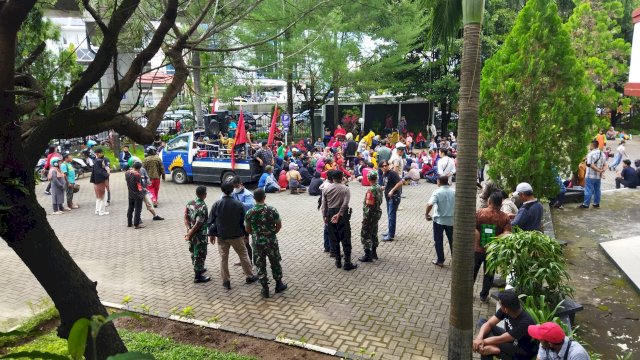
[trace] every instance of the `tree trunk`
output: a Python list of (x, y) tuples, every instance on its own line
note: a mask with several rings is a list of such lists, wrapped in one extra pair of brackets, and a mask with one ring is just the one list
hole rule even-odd
[[(47, 221), (45, 211), (38, 205), (35, 193), (33, 162), (28, 159), (22, 142), (14, 95), (15, 48), (17, 25), (15, 29), (5, 28), (6, 22), (0, 23), (0, 111), (6, 116), (0, 117), (0, 143), (4, 147), (0, 154), (0, 235), (22, 260), (50, 296), (60, 313), (61, 323), (57, 335), (66, 338), (74, 322), (81, 317), (89, 318), (93, 315), (108, 315), (101, 303), (96, 290), (96, 283), (91, 282), (62, 245)], [(98, 359), (105, 359), (110, 355), (127, 351), (112, 323), (103, 328), (98, 339)], [(92, 349), (89, 345), (85, 353), (88, 359), (92, 358)]]
[(337, 82), (337, 77), (338, 77), (337, 73), (334, 73), (333, 90), (334, 101), (333, 102), (333, 113), (334, 121), (333, 123), (334, 129), (337, 128), (337, 125), (340, 124), (339, 111), (339, 86)]
[(481, 65), (480, 60), (480, 44), (481, 24), (465, 24), (460, 87), (460, 113), (458, 138), (458, 163), (456, 181), (455, 218), (454, 223), (454, 241), (452, 258), (452, 275), (448, 358), (453, 360), (468, 359), (472, 358), (473, 320), (473, 287), (474, 243), (468, 239), (474, 239), (475, 225), (476, 191), (476, 183), (478, 148), (478, 119)]
[(440, 114), (441, 122), (440, 126), (441, 134), (445, 138), (448, 133), (448, 129), (449, 117), (448, 115), (450, 110), (448, 108), (448, 103), (445, 99), (441, 104), (441, 112)]
[(286, 76), (287, 82), (286, 86), (287, 94), (287, 111), (290, 117), (290, 126), (289, 132), (291, 135), (290, 139), (293, 139), (294, 129), (295, 123), (295, 119), (293, 119), (294, 108), (293, 107), (293, 73), (292, 64), (287, 64), (287, 72)]
[[(194, 84), (194, 90), (196, 94), (194, 101), (194, 111), (196, 123), (196, 127), (204, 128), (203, 114), (201, 98), (202, 91), (201, 86), (201, 72), (200, 68), (201, 64), (200, 58), (200, 54), (198, 51), (194, 51), (192, 55), (192, 62), (193, 66), (192, 72)], [(181, 125), (184, 127), (184, 124)]]

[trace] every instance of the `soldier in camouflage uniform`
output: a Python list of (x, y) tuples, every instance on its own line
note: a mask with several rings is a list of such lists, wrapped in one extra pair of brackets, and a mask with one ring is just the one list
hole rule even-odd
[(378, 239), (378, 223), (382, 213), (381, 207), (383, 196), (383, 190), (377, 182), (378, 175), (376, 172), (370, 171), (367, 176), (371, 185), (366, 194), (363, 206), (363, 217), (361, 235), (361, 240), (365, 252), (364, 256), (360, 257), (358, 260), (362, 262), (370, 262), (374, 259), (378, 259), (377, 253)]
[(206, 224), (208, 219), (208, 210), (205, 201), (207, 194), (205, 186), (199, 186), (196, 190), (197, 198), (187, 203), (185, 210), (184, 223), (187, 229), (187, 233), (184, 240), (189, 242), (189, 251), (191, 252), (192, 262), (195, 274), (194, 283), (209, 282), (211, 278), (202, 274), (207, 270), (204, 266), (207, 253), (207, 228)]
[(254, 192), (255, 206), (247, 211), (245, 218), (245, 226), (246, 232), (253, 235), (253, 261), (258, 270), (258, 276), (263, 288), (261, 293), (264, 298), (269, 298), (268, 275), (266, 265), (266, 259), (268, 258), (271, 265), (272, 273), (274, 279), (276, 283), (275, 292), (278, 293), (287, 289), (287, 285), (282, 282), (282, 269), (280, 264), (281, 258), (276, 235), (280, 230), (282, 226), (281, 220), (278, 211), (274, 208), (265, 204), (266, 195), (263, 189), (258, 188)]

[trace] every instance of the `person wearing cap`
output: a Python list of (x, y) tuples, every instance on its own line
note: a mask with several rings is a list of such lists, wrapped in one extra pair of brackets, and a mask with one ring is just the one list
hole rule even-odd
[(378, 174), (372, 171), (367, 173), (367, 177), (371, 185), (366, 193), (363, 205), (363, 216), (361, 232), (361, 240), (365, 254), (357, 260), (364, 262), (370, 262), (378, 259), (377, 253), (378, 241), (378, 223), (382, 214), (381, 206), (383, 199), (383, 189), (378, 185), (377, 178)]
[(96, 159), (94, 161), (90, 179), (90, 182), (94, 184), (94, 190), (96, 198), (96, 202), (95, 213), (100, 216), (110, 214), (105, 210), (106, 204), (106, 191), (109, 175), (104, 157), (103, 150), (99, 148), (95, 150)]
[(158, 155), (154, 146), (149, 146), (147, 149), (147, 156), (144, 157), (143, 164), (144, 168), (146, 169), (150, 179), (151, 183), (148, 188), (151, 193), (151, 196), (154, 207), (157, 207), (158, 202), (158, 198), (160, 186), (160, 179), (165, 180), (165, 176), (164, 167), (162, 161)]
[(539, 325), (530, 325), (528, 328), (528, 335), (532, 338), (540, 341), (539, 352), (538, 350), (537, 360), (590, 360), (589, 354), (579, 342), (573, 340), (566, 336), (562, 328), (556, 322), (547, 322)]
[[(322, 205), (324, 223), (327, 224), (329, 236), (331, 243), (331, 250), (335, 258), (335, 264), (337, 268), (342, 268), (347, 271), (357, 268), (357, 264), (353, 264), (351, 260), (351, 229), (350, 225), (351, 211), (349, 207), (350, 195), (350, 189), (342, 182), (344, 174), (340, 171), (333, 171), (330, 175), (334, 181), (333, 185), (324, 189), (322, 195), (323, 207)], [(344, 266), (342, 266), (340, 248), (341, 243), (344, 254)]]
[(583, 203), (577, 207), (583, 209), (588, 209), (591, 203), (592, 196), (593, 198), (593, 207), (597, 209), (600, 207), (601, 190), (601, 180), (604, 176), (606, 160), (606, 157), (600, 148), (597, 140), (593, 140), (589, 146), (590, 151), (586, 158), (586, 169), (585, 180), (584, 199)]
[(511, 223), (512, 226), (517, 226), (521, 229), (527, 231), (535, 230), (542, 231), (542, 219), (544, 210), (542, 204), (535, 198), (532, 186), (528, 183), (524, 182), (517, 185), (514, 195), (516, 195), (522, 203), (522, 205), (515, 216)]
[[(499, 308), (496, 312), (489, 320), (481, 319), (479, 322), (481, 325), (477, 335), (472, 344), (472, 350), (481, 355), (481, 360), (488, 360), (492, 359), (496, 356), (502, 359), (531, 359), (537, 354), (537, 344), (528, 333), (528, 329), (530, 325), (535, 325), (535, 321), (521, 306), (518, 296), (512, 291), (501, 291), (498, 296), (498, 300)], [(504, 319), (504, 329), (497, 326)]]

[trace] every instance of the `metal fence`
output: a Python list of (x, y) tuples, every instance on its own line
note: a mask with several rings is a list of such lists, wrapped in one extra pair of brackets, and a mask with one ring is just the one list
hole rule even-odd
[[(287, 134), (287, 141), (304, 139), (312, 136), (312, 123), (310, 118), (302, 114), (298, 114), (293, 119), (293, 120), (289, 127), (289, 131)], [(264, 114), (260, 115), (254, 114), (254, 116), (256, 123), (252, 138), (255, 140), (266, 140), (269, 135), (271, 123), (271, 114)], [(280, 117), (277, 121), (278, 130), (276, 132), (276, 138), (284, 140), (283, 127)]]

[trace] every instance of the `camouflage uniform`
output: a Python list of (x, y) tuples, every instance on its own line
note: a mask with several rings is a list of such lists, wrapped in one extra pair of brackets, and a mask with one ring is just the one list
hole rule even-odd
[[(367, 191), (363, 205), (363, 217), (361, 235), (361, 241), (365, 250), (370, 250), (378, 246), (378, 222), (382, 214), (381, 206), (383, 197), (383, 190), (375, 181)], [(370, 205), (367, 205), (368, 201)]]
[(245, 217), (245, 224), (251, 228), (253, 235), (253, 261), (258, 270), (257, 275), (262, 283), (268, 283), (268, 275), (266, 265), (266, 259), (269, 258), (273, 277), (276, 281), (282, 280), (282, 269), (280, 263), (281, 259), (275, 230), (276, 224), (280, 219), (278, 211), (273, 207), (262, 204), (256, 204), (253, 208), (249, 209)]
[(206, 203), (198, 197), (196, 200), (192, 200), (186, 205), (185, 214), (188, 217), (191, 228), (195, 226), (198, 222), (202, 222), (202, 227), (197, 233), (192, 236), (189, 242), (189, 250), (192, 256), (192, 262), (196, 275), (202, 274), (207, 253), (207, 229), (208, 211)]

